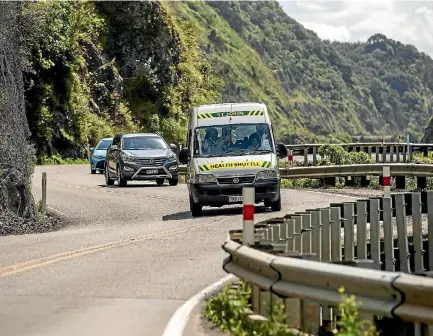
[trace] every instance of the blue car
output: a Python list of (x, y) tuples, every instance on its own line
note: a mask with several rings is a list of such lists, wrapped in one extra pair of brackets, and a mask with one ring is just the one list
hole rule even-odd
[(96, 147), (92, 148), (90, 148), (91, 155), (90, 162), (91, 168), (90, 166), (91, 172), (92, 174), (96, 174), (96, 171), (98, 171), (102, 174), (105, 170), (105, 163), (107, 148), (111, 145), (112, 141), (113, 138), (104, 138), (99, 141), (99, 142)]

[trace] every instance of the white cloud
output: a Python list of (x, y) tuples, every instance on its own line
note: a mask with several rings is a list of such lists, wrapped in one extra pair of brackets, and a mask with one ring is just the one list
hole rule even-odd
[(412, 44), (420, 50), (433, 56), (433, 1), (408, 1), (386, 0), (372, 0), (312, 1), (308, 0), (294, 1), (280, 0), (279, 2), (287, 14), (309, 29), (315, 31), (320, 38), (343, 41), (363, 41), (375, 33), (380, 33), (406, 44)]

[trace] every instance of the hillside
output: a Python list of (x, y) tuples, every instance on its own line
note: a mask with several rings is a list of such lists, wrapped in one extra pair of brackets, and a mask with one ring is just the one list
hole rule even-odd
[[(354, 134), (402, 135), (408, 132), (413, 141), (418, 141), (421, 137), (428, 120), (432, 114), (432, 61), (430, 57), (417, 51), (413, 46), (408, 46), (379, 35), (374, 35), (365, 43), (330, 43), (320, 40), (314, 32), (308, 30), (291, 18), (274, 1), (253, 2), (245, 1), (233, 2), (211, 1), (206, 3), (241, 37), (243, 41), (257, 53), (266, 67), (273, 72), (289, 97), (290, 104), (284, 108), (283, 115), (299, 116), (297, 120), (315, 135), (339, 134), (343, 133)], [(204, 10), (195, 3), (189, 2), (185, 3), (193, 12), (194, 18), (202, 16)], [(220, 39), (224, 40), (225, 30), (214, 25)], [(289, 138), (290, 133), (281, 128), (281, 134), (287, 134), (282, 138)]]
[(404, 135), (408, 130), (413, 141), (418, 141), (432, 113), (432, 59), (413, 48), (376, 34), (365, 44), (331, 43), (322, 40), (291, 18), (273, 1), (206, 2), (202, 1), (170, 2), (146, 1), (93, 2), (89, 1), (47, 2), (28, 1), (23, 5), (28, 27), (22, 32), (25, 60), (24, 76), (27, 117), (38, 157), (42, 160), (57, 153), (67, 157), (85, 156), (85, 143), (95, 144), (99, 138), (120, 131), (152, 130), (161, 132), (169, 141), (183, 142), (189, 106), (216, 102), (261, 101), (268, 105), (278, 138), (287, 143), (297, 141), (344, 141), (350, 139), (349, 135)]

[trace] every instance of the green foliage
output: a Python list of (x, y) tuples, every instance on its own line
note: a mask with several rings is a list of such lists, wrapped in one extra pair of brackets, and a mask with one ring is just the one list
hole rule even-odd
[(261, 322), (254, 323), (249, 320), (248, 316), (251, 312), (251, 287), (243, 281), (238, 288), (231, 288), (230, 284), (225, 286), (222, 291), (209, 298), (206, 303), (204, 315), (210, 321), (221, 330), (235, 336), (267, 336), (271, 335), (276, 336), (289, 336), (293, 334), (288, 331), (287, 325), (284, 324), (285, 318), (284, 305), (280, 300), (276, 300), (273, 304), (272, 311), (273, 313), (268, 320)]
[(70, 158), (63, 158), (58, 154), (54, 154), (56, 155), (50, 156), (52, 157), (42, 156), (39, 158), (37, 163), (40, 165), (53, 165), (72, 164), (87, 164), (89, 163), (87, 159), (78, 158), (74, 159)]
[(425, 74), (432, 73), (433, 67), (431, 58), (411, 47), (381, 36), (374, 35), (365, 43), (332, 43), (320, 40), (315, 33), (306, 29), (284, 12), (277, 1), (219, 1), (199, 2), (175, 2), (169, 3), (179, 14), (195, 20), (199, 26), (200, 40), (208, 58), (226, 84), (223, 91), (223, 101), (263, 101), (269, 106), (278, 137), (284, 142), (291, 143), (297, 140), (335, 143), (350, 140), (349, 135), (362, 135), (373, 134), (380, 135), (409, 133), (412, 139), (419, 139), (428, 120), (433, 113), (432, 104), (432, 80)]
[[(109, 73), (110, 63), (98, 65), (96, 58), (101, 49), (99, 41), (100, 35), (104, 29), (104, 21), (98, 14), (93, 3), (89, 1), (71, 1), (67, 2), (51, 1), (28, 1), (23, 6), (23, 16), (28, 24), (27, 31), (35, 27), (35, 32), (23, 36), (28, 50), (27, 55), (28, 68), (25, 73), (26, 81), (33, 84), (29, 86), (26, 94), (29, 102), (28, 116), (33, 138), (38, 150), (38, 156), (50, 155), (79, 148), (89, 140), (95, 144), (101, 137), (112, 134), (120, 126), (125, 130), (134, 130), (135, 126), (126, 106), (119, 103), (114, 91), (107, 82), (101, 82), (102, 72)], [(102, 88), (107, 88), (106, 97), (94, 93)]]
[(354, 295), (347, 296), (345, 293), (344, 287), (340, 287), (339, 291), (341, 295), (342, 302), (340, 303), (338, 307), (340, 314), (340, 319), (338, 323), (338, 330), (334, 330), (334, 334), (341, 336), (379, 336), (380, 334), (376, 329), (374, 325), (369, 321), (360, 321), (359, 310), (359, 304), (356, 300)]
[[(268, 312), (269, 318), (264, 321), (256, 322), (252, 322), (247, 316), (252, 314), (251, 307), (251, 288), (246, 282), (242, 281), (240, 286), (233, 288), (231, 284), (227, 285), (219, 292), (207, 299), (205, 307), (204, 316), (222, 331), (234, 336), (287, 336), (294, 335), (285, 323), (286, 319), (286, 314), (284, 301), (274, 297), (272, 305), (272, 309)], [(341, 315), (341, 319), (338, 323), (338, 328), (332, 332), (339, 336), (380, 336), (375, 327), (368, 321), (360, 321), (359, 310), (359, 306), (354, 295), (348, 297), (344, 292), (344, 288), (340, 288), (341, 298), (341, 302), (338, 307)]]

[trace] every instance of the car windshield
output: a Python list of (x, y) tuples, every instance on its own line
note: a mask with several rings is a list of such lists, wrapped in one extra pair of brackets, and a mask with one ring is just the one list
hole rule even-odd
[(214, 126), (196, 127), (194, 141), (194, 156), (199, 157), (207, 157), (240, 155), (257, 154), (275, 152), (269, 126), (265, 123), (260, 124), (237, 124)]
[(167, 146), (163, 139), (159, 137), (127, 137), (129, 138), (124, 138), (123, 143), (123, 149), (126, 150), (135, 150), (156, 149), (167, 149)]
[(105, 150), (109, 147), (112, 142), (112, 140), (101, 140), (98, 144), (95, 149), (98, 150)]

